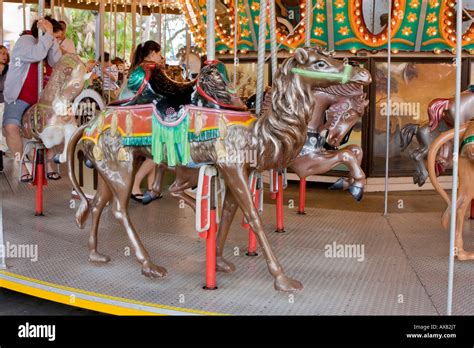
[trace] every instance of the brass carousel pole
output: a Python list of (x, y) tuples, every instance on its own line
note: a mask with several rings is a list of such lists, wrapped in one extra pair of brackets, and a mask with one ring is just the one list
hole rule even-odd
[(263, 99), (264, 79), (265, 60), (266, 44), (266, 17), (267, 13), (266, 9), (267, 5), (267, 0), (260, 0), (259, 26), (258, 45), (257, 73), (257, 78), (256, 101), (256, 114), (259, 115), (260, 113)]
[(139, 3), (140, 9), (140, 18), (139, 22), (140, 30), (140, 43), (143, 43), (143, 4), (142, 0), (138, 0), (141, 2)]
[(25, 31), (27, 30), (26, 25), (26, 0), (23, 0), (22, 3), (22, 7), (23, 23), (23, 30)]
[(237, 0), (237, 4), (234, 7), (234, 46), (233, 44), (234, 52), (234, 61), (233, 72), (234, 82), (233, 80), (234, 85), (234, 89), (237, 89), (237, 68), (239, 64), (238, 53), (238, 30), (239, 24), (238, 20), (239, 16), (238, 5), (238, 0)]
[(158, 5), (157, 24), (157, 41), (161, 46), (162, 44), (162, 9), (161, 2), (159, 2)]
[(167, 22), (166, 19), (166, 0), (163, 1), (164, 11), (162, 20), (163, 24), (163, 29), (162, 34), (163, 38), (162, 53), (163, 56), (166, 60), (166, 43), (167, 45), (166, 38), (167, 40), (166, 29)]
[(109, 13), (109, 56), (111, 59), (112, 55), (112, 49), (113, 51), (112, 42), (112, 36), (113, 10), (113, 1), (111, 0), (110, 1), (109, 6), (110, 4)]
[(104, 29), (105, 21), (105, 1), (101, 1), (100, 3), (99, 10), (99, 47), (101, 63), (102, 88), (102, 96), (104, 96), (104, 89), (105, 73), (104, 75), (105, 69), (105, 51), (104, 53), (105, 47)]
[(132, 0), (131, 11), (132, 23), (131, 21), (132, 27), (132, 53), (135, 48), (136, 46), (136, 29), (137, 23), (136, 19), (137, 7), (137, 0)]
[(311, 35), (312, 27), (311, 29), (312, 4), (312, 0), (308, 0), (306, 1), (306, 5), (305, 20), (306, 20), (305, 25), (305, 46), (310, 48), (311, 44)]
[(124, 22), (123, 39), (123, 57), (124, 61), (127, 61), (126, 54), (126, 42), (127, 24), (127, 7), (125, 2), (124, 5)]
[(117, 5), (115, 2), (114, 7), (114, 57), (117, 57)]
[[(40, 97), (43, 89), (43, 71), (44, 65), (43, 61), (42, 61), (38, 63), (38, 101)], [(38, 3), (38, 19), (44, 18), (45, 1), (46, 0), (39, 0)], [(44, 34), (43, 33), (41, 29), (39, 29), (38, 32), (39, 37), (40, 37)]]

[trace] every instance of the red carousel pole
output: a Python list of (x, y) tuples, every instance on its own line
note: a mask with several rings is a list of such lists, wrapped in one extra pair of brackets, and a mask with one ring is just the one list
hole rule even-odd
[(207, 290), (212, 290), (217, 289), (216, 280), (216, 234), (217, 230), (216, 215), (216, 206), (212, 206), (210, 213), (210, 227), (207, 232), (206, 243), (206, 285), (204, 288)]
[(47, 182), (44, 175), (45, 171), (45, 149), (37, 149), (35, 155), (35, 169), (34, 167), (35, 174), (35, 178), (32, 185), (36, 186), (35, 201), (35, 216), (44, 216), (43, 211), (43, 187), (47, 185)]
[(306, 189), (306, 178), (300, 178), (299, 191), (299, 203), (298, 214), (304, 215), (305, 213), (305, 209)]
[(471, 210), (470, 219), (473, 219), (474, 221), (474, 198), (471, 202)]
[(277, 224), (275, 232), (280, 233), (285, 233), (284, 224), (283, 202), (283, 173), (279, 171), (277, 175), (278, 185), (278, 189), (276, 195), (276, 214)]

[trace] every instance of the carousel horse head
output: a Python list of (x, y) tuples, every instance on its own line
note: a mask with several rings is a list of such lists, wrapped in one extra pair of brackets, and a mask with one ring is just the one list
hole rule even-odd
[(76, 119), (72, 112), (72, 105), (75, 98), (82, 92), (85, 83), (91, 75), (86, 73), (86, 69), (84, 65), (77, 55), (71, 54), (66, 54), (58, 61), (38, 103), (31, 107), (24, 115), (22, 120), (23, 124), (23, 136), (26, 138), (34, 138), (41, 141), (49, 149), (61, 144), (65, 144), (63, 153), (55, 158), (55, 162), (62, 163), (66, 162), (66, 150), (69, 139), (76, 127)]
[(320, 47), (313, 47), (309, 48), (300, 48), (296, 49), (294, 56), (286, 61), (280, 70), (280, 73), (286, 75), (299, 79), (303, 85), (307, 85), (312, 88), (324, 88), (338, 84), (356, 83), (361, 84), (370, 83), (371, 77), (367, 70), (356, 66), (352, 66), (347, 60), (342, 60), (334, 58), (334, 53)]
[(196, 89), (193, 98), (193, 103), (199, 106), (214, 108), (221, 108), (239, 110), (246, 110), (247, 108), (238, 95), (228, 76), (225, 66), (222, 62), (216, 61), (208, 61), (204, 67), (201, 70), (197, 78)]
[(329, 100), (337, 100), (326, 110), (326, 119), (324, 123), (318, 127), (318, 132), (326, 136), (326, 142), (333, 147), (339, 147), (346, 139), (352, 129), (364, 114), (366, 108), (369, 103), (363, 88), (371, 83), (371, 76), (369, 71), (358, 66), (359, 72), (359, 76), (365, 76), (367, 79), (360, 79), (361, 82), (353, 82), (343, 85), (337, 85), (324, 88), (316, 88), (315, 90), (318, 94), (318, 98), (326, 98)]
[(85, 82), (90, 78), (90, 74), (87, 74), (85, 66), (77, 55), (71, 54), (65, 54), (55, 66), (52, 74), (46, 86), (40, 101), (43, 104), (51, 104), (56, 115), (66, 115), (66, 112), (72, 101), (80, 94), (84, 87)]

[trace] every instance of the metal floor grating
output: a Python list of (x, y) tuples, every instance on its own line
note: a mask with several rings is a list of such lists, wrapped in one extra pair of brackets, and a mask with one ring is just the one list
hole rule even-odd
[[(274, 234), (275, 209), (274, 205), (265, 205), (263, 220), (274, 250), (288, 275), (302, 281), (305, 287), (292, 301), (287, 294), (275, 291), (262, 254), (253, 258), (245, 256), (247, 231), (240, 227), (241, 215), (237, 216), (230, 233), (225, 253), (227, 259), (235, 263), (236, 271), (232, 274), (218, 273), (218, 291), (202, 291), (205, 268), (205, 243), (194, 230), (194, 215), (189, 208), (180, 209), (176, 201), (166, 194), (163, 199), (144, 207), (132, 201), (130, 211), (133, 222), (150, 254), (156, 263), (167, 268), (170, 275), (164, 279), (148, 279), (141, 275), (140, 268), (134, 257), (124, 255), (129, 243), (122, 226), (113, 217), (108, 206), (104, 211), (99, 234), (99, 250), (113, 258), (108, 265), (97, 266), (87, 262), (89, 222), (84, 230), (79, 230), (74, 223), (75, 210), (69, 207), (71, 187), (66, 179), (51, 183), (45, 190), (45, 217), (33, 217), (34, 191), (27, 185), (18, 185), (7, 165), (5, 173), (0, 175), (0, 184), (6, 241), (19, 244), (38, 244), (39, 259), (36, 263), (23, 259), (7, 259), (8, 272), (60, 285), (141, 302), (228, 314), (257, 315), (376, 315), (429, 315), (444, 314), (446, 310), (447, 258), (449, 237), (440, 224), (440, 213), (402, 213), (392, 215), (387, 219), (376, 213), (307, 208), (307, 216), (298, 216), (295, 209), (285, 208), (286, 234)], [(456, 262), (454, 314), (474, 314), (474, 264)], [(341, 244), (362, 244), (366, 250), (362, 263), (350, 258), (329, 258), (325, 256), (325, 246), (334, 242)], [(474, 223), (469, 221), (466, 225), (466, 247), (474, 250)], [(233, 255), (236, 247), (241, 251), (239, 256)]]

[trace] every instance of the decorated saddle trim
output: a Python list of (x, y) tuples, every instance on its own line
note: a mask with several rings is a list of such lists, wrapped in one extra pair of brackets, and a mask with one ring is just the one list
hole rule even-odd
[[(122, 143), (125, 147), (130, 146), (151, 146), (152, 157), (157, 164), (166, 161), (169, 166), (186, 165), (192, 162), (190, 154), (190, 143), (203, 141), (216, 140), (216, 152), (225, 153), (225, 147), (223, 141), (227, 133), (228, 127), (235, 126), (249, 127), (257, 119), (248, 112), (241, 112), (197, 107), (190, 105), (181, 108), (177, 114), (166, 115), (164, 121), (162, 116), (153, 104), (122, 107), (111, 107), (98, 115), (84, 131), (82, 139), (91, 141), (97, 146), (97, 158), (102, 158), (98, 144), (98, 140), (103, 132), (109, 130), (113, 137), (118, 131), (122, 137)], [(174, 121), (168, 122), (166, 117), (170, 118)]]
[(167, 162), (169, 166), (182, 165), (187, 165), (191, 163), (190, 150), (190, 143), (208, 141), (217, 139), (219, 141), (223, 140), (227, 132), (227, 127), (239, 125), (246, 127), (250, 126), (257, 119), (248, 112), (242, 112), (198, 107), (191, 105), (187, 105), (179, 111), (177, 125), (169, 126), (171, 125), (160, 121), (160, 118), (155, 116), (153, 120), (152, 150), (153, 158), (156, 163), (160, 163), (166, 158)]
[(117, 131), (121, 134), (124, 146), (151, 146), (152, 129), (151, 125), (153, 115), (156, 111), (153, 104), (147, 105), (138, 105), (131, 107), (111, 107), (102, 113), (85, 129), (82, 139), (91, 141), (97, 145), (98, 139), (103, 132), (109, 129), (113, 136)]
[(218, 138), (222, 135), (222, 129), (225, 124), (226, 127), (239, 125), (241, 126), (248, 127), (257, 120), (250, 112), (242, 112), (227, 110), (214, 109), (192, 106), (187, 106), (187, 112), (191, 119), (188, 139), (191, 142), (199, 142), (211, 140)]

